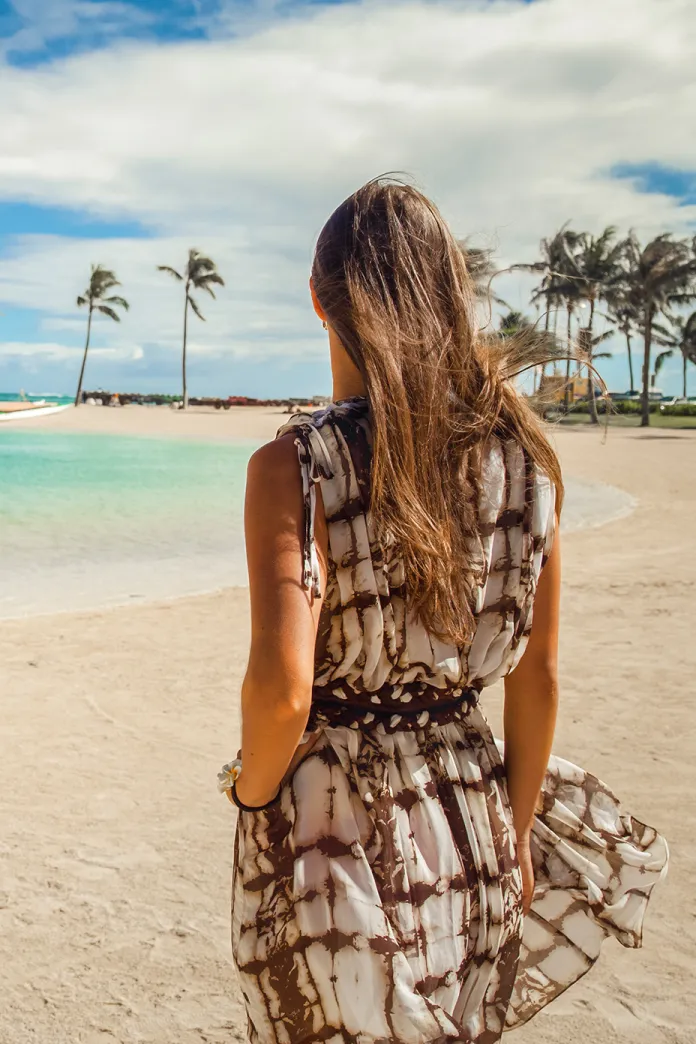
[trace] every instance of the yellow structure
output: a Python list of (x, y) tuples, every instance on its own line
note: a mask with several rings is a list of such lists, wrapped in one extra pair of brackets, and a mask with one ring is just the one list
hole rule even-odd
[(569, 402), (575, 402), (582, 398), (586, 398), (588, 394), (588, 379), (572, 374), (568, 383), (564, 374), (546, 374), (541, 377), (539, 391), (546, 399), (547, 395), (553, 402), (563, 403), (566, 398), (566, 387)]

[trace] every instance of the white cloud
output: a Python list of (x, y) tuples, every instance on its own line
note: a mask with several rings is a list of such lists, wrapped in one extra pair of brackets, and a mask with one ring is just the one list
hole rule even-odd
[[(83, 348), (54, 342), (6, 342), (0, 341), (0, 356), (4, 362), (13, 359), (20, 359), (30, 357), (40, 357), (52, 362), (73, 362), (82, 356)], [(144, 358), (143, 349), (139, 346), (130, 346), (90, 348), (90, 355), (113, 361), (138, 361)]]
[[(194, 327), (197, 351), (310, 358), (324, 349), (307, 301), (306, 282), (313, 240), (329, 210), (359, 183), (385, 170), (408, 170), (440, 204), (458, 234), (475, 233), (499, 244), (502, 261), (532, 258), (540, 238), (571, 217), (575, 226), (596, 231), (610, 222), (651, 233), (664, 228), (683, 230), (696, 219), (696, 206), (680, 207), (670, 196), (640, 194), (636, 185), (607, 176), (613, 164), (653, 162), (696, 170), (696, 139), (689, 133), (695, 105), (696, 6), (689, 0), (539, 0), (532, 4), (387, 0), (322, 8), (244, 37), (174, 45), (123, 44), (37, 69), (0, 68), (0, 197), (64, 205), (139, 219), (155, 229), (157, 239), (93, 242), (27, 237), (0, 261), (0, 299), (27, 307), (40, 307), (52, 323), (72, 323), (69, 308), (93, 259), (115, 267), (134, 308), (120, 327), (102, 325), (101, 343), (124, 346), (134, 334), (140, 343), (179, 348), (178, 289), (153, 270), (156, 263), (180, 264), (189, 245), (211, 251), (228, 283), (218, 302), (204, 301), (208, 324)], [(503, 295), (524, 304), (527, 283), (500, 280)]]

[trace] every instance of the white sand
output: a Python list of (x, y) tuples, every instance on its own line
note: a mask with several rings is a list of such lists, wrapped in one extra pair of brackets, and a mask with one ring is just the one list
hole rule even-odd
[[(232, 407), (228, 410), (217, 410), (213, 407), (191, 407), (188, 411), (174, 410), (167, 406), (141, 406), (107, 407), (82, 405), (48, 417), (21, 418), (21, 431), (33, 428), (66, 432), (79, 432), (103, 434), (122, 434), (158, 437), (177, 437), (210, 439), (245, 438), (257, 439), (272, 438), (280, 425), (290, 418), (281, 407)], [(6, 424), (20, 423), (13, 420)]]
[[(248, 638), (246, 592), (234, 591), (158, 605), (0, 623), (0, 679), (3, 731), (0, 891), (0, 1044), (115, 1044), (213, 1044), (245, 1039), (245, 1018), (229, 955), (229, 894), (234, 812), (215, 790), (216, 769), (237, 748), (237, 698)], [(696, 433), (612, 431), (605, 446), (594, 431), (559, 430), (557, 440), (567, 474), (620, 487), (639, 500), (635, 512), (620, 521), (565, 537), (562, 703), (556, 750), (603, 776), (631, 809), (667, 834), (673, 851), (671, 875), (649, 912), (644, 950), (634, 953), (608, 942), (600, 967), (511, 1039), (533, 1044), (686, 1044), (696, 1039), (694, 884), (696, 761), (692, 692), (696, 679), (693, 597), (696, 574), (693, 522), (696, 505)], [(279, 412), (240, 408), (223, 414), (83, 408), (29, 423), (59, 429), (172, 433), (203, 437), (272, 436)], [(486, 703), (497, 722), (500, 694), (490, 693)]]

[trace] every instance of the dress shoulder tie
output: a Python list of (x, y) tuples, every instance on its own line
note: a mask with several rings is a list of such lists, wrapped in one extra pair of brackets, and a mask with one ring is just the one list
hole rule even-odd
[(333, 478), (334, 472), (330, 456), (324, 441), (314, 425), (309, 423), (301, 423), (294, 427), (295, 441), (302, 480), (304, 507), (304, 528), (302, 584), (305, 589), (310, 591), (314, 597), (321, 597), (321, 581), (319, 560), (316, 547), (315, 532), (316, 502), (316, 485), (323, 479)]

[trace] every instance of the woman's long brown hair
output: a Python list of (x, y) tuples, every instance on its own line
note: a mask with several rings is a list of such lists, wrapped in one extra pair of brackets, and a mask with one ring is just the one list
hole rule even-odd
[(491, 436), (517, 439), (534, 463), (549, 475), (557, 490), (557, 509), (563, 499), (560, 465), (538, 418), (512, 385), (515, 372), (549, 359), (549, 348), (527, 331), (516, 340), (478, 334), (474, 293), (462, 254), (437, 208), (413, 186), (379, 178), (358, 190), (336, 209), (319, 236), (312, 271), (314, 289), (328, 321), (364, 379), (371, 411), (373, 450), (370, 511), (378, 536), (394, 539), (404, 566), (408, 608), (419, 615), (432, 634), (460, 645), (468, 643), (474, 632), (473, 601), (480, 574), (477, 500), (483, 447)]

